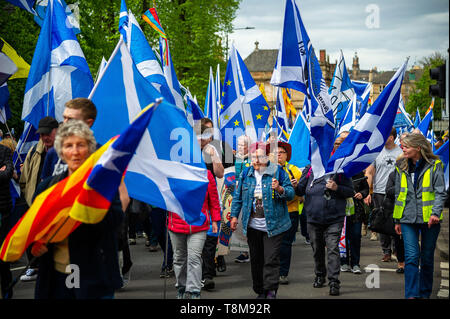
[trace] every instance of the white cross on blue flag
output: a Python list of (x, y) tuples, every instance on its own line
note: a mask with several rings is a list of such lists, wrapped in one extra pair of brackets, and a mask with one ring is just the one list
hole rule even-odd
[(402, 67), (398, 69), (396, 73), (374, 103), (359, 121), (344, 141), (329, 160), (327, 168), (327, 173), (343, 173), (349, 178), (360, 172), (369, 166), (376, 158), (383, 148), (389, 136), (393, 126), (399, 103), (401, 88), (407, 64), (406, 60)]
[(67, 26), (66, 22), (67, 16), (60, 0), (50, 0), (46, 12), (46, 16), (37, 43), (26, 85), (22, 114), (22, 120), (29, 122), (37, 129), (40, 118), (47, 116), (52, 116), (60, 123), (63, 119), (62, 114), (64, 109), (64, 105), (68, 100), (78, 97), (87, 97), (93, 86), (93, 80), (86, 60), (72, 28)]
[[(135, 155), (129, 164), (125, 178), (125, 183), (131, 197), (175, 213), (192, 225), (199, 225), (203, 223), (205, 218), (201, 211), (208, 183), (206, 167), (203, 161), (200, 148), (197, 142), (192, 128), (187, 121), (184, 113), (174, 105), (164, 102), (154, 111), (147, 130), (144, 135)], [(161, 96), (138, 71), (125, 44), (120, 40), (101, 76), (91, 94), (91, 98), (97, 107), (98, 112), (97, 119), (92, 128), (99, 143), (104, 143), (125, 129), (141, 110)]]

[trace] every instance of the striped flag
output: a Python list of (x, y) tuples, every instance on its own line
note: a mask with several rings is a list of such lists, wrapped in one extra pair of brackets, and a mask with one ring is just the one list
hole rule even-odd
[(137, 148), (150, 120), (153, 110), (150, 104), (141, 114), (119, 137), (114, 137), (94, 153), (72, 174), (63, 180), (52, 186), (37, 196), (29, 209), (11, 230), (0, 248), (0, 259), (6, 262), (17, 261), (31, 243), (38, 241), (54, 243), (62, 241), (82, 223), (97, 223), (102, 220), (109, 208), (112, 200), (118, 191), (118, 187), (127, 167)]
[(149, 8), (142, 16), (142, 18), (156, 31), (157, 31), (162, 38), (167, 39), (167, 36), (164, 30), (161, 25), (155, 8)]

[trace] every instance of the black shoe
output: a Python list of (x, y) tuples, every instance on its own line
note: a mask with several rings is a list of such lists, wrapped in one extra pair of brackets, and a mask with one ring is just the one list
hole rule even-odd
[(225, 272), (226, 270), (226, 265), (225, 261), (224, 256), (218, 256), (216, 260), (217, 260), (217, 271), (220, 272)]
[(260, 293), (262, 294), (257, 294), (259, 295), (255, 298), (258, 299), (266, 299), (266, 297), (265, 293)]
[(215, 287), (215, 283), (212, 279), (208, 279), (208, 278), (204, 280), (203, 284), (203, 288), (206, 290), (213, 290)]
[(339, 283), (335, 282), (331, 282), (330, 285), (330, 290), (329, 295), (334, 296), (338, 296), (340, 294), (339, 290), (340, 288)]
[(405, 273), (404, 272), (404, 268), (400, 267), (396, 270), (396, 273), (401, 274)]
[(313, 286), (315, 288), (319, 288), (323, 287), (326, 281), (325, 277), (317, 276), (316, 277), (314, 281)]

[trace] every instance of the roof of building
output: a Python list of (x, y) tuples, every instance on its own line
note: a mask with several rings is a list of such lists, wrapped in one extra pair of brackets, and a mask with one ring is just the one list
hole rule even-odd
[(250, 72), (272, 72), (274, 69), (278, 54), (278, 49), (273, 49), (267, 50), (259, 49), (252, 52), (244, 61), (247, 67)]

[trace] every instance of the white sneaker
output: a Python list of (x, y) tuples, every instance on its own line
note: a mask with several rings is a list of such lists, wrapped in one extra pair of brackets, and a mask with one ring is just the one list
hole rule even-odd
[(355, 274), (361, 274), (362, 272), (359, 266), (355, 265), (354, 267), (353, 265), (352, 272)]
[(130, 282), (131, 278), (131, 268), (127, 273), (122, 275), (123, 283), (123, 284), (121, 288), (125, 288)]
[(352, 270), (349, 265), (345, 264), (341, 265), (341, 269), (340, 267), (341, 272), (351, 272)]
[(26, 273), (20, 277), (20, 280), (23, 281), (35, 281), (37, 278), (37, 269), (32, 268), (28, 268), (26, 271)]

